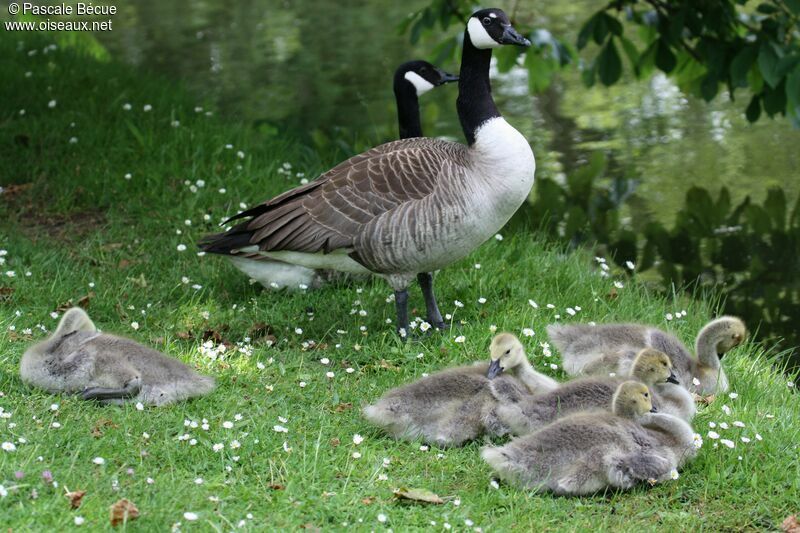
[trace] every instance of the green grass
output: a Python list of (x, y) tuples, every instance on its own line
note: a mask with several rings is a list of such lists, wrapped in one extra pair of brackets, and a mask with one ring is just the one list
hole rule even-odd
[[(677, 481), (608, 496), (560, 498), (490, 485), (491, 472), (478, 456), (479, 442), (460, 449), (421, 451), (418, 443), (393, 442), (365, 424), (358, 409), (389, 388), (444, 367), (486, 357), (491, 325), (518, 333), (531, 327), (537, 335), (523, 338), (536, 367), (560, 377), (540, 347), (546, 325), (556, 319), (594, 321), (638, 320), (673, 330), (688, 343), (712, 313), (710, 305), (677, 295), (668, 301), (619, 273), (604, 279), (592, 258), (583, 253), (564, 254), (524, 232), (488, 243), (437, 277), (441, 305), (461, 326), (450, 333), (407, 344), (400, 343), (385, 320), (394, 316), (388, 287), (379, 280), (294, 295), (266, 292), (250, 284), (220, 257), (197, 257), (193, 244), (243, 200), (252, 204), (299, 182), (276, 172), (285, 160), (311, 177), (324, 166), (313, 153), (277, 136), (269, 137), (222, 118), (195, 112), (196, 101), (176, 87), (120, 64), (98, 62), (69, 50), (41, 51), (46, 43), (28, 35), (21, 47), (5, 33), (0, 39), (0, 165), (3, 185), (33, 183), (17, 194), (0, 196), (0, 248), (8, 251), (0, 271), (0, 405), (10, 418), (0, 418), (0, 441), (15, 442), (16, 452), (0, 451), (0, 482), (9, 493), (0, 502), (3, 526), (17, 530), (65, 530), (81, 515), (92, 529), (108, 528), (108, 506), (121, 497), (131, 499), (142, 513), (129, 530), (163, 530), (180, 521), (184, 530), (231, 530), (244, 520), (243, 529), (417, 529), (469, 529), (466, 520), (486, 530), (706, 529), (713, 530), (774, 529), (797, 508), (800, 480), (798, 455), (800, 403), (787, 378), (773, 369), (761, 346), (745, 344), (724, 359), (737, 399), (722, 396), (700, 410), (695, 425), (706, 441), (697, 459), (685, 468)], [(22, 386), (16, 371), (24, 349), (57, 324), (51, 311), (89, 295), (89, 314), (101, 328), (129, 336), (171, 354), (218, 378), (218, 390), (205, 398), (161, 409), (102, 408), (68, 396), (53, 396)], [(251, 356), (231, 350), (216, 361), (199, 351), (206, 330), (219, 331), (225, 339), (253, 345)], [(405, 505), (392, 499), (393, 487), (427, 488), (449, 500), (442, 506)], [(258, 323), (269, 324), (278, 342), (272, 348), (258, 339), (244, 340)], [(732, 450), (707, 437), (709, 422), (727, 422), (731, 428), (715, 430), (736, 443)], [(70, 511), (64, 489), (88, 491), (80, 510)], [(665, 314), (687, 309), (687, 316), (667, 322)], [(206, 418), (210, 429), (185, 427), (186, 420), (201, 423)], [(50, 470), (57, 487), (42, 481), (44, 470)], [(194, 193), (183, 181), (206, 183)], [(422, 308), (421, 296), (414, 291), (411, 306)], [(187, 510), (200, 515), (194, 523), (182, 517)], [(623, 279), (625, 288), (612, 289), (612, 279)], [(572, 318), (565, 309), (577, 306), (582, 309)], [(366, 439), (357, 446), (352, 441), (356, 432)], [(225, 443), (224, 452), (213, 452), (214, 443)], [(178, 438), (188, 432), (196, 446)]]

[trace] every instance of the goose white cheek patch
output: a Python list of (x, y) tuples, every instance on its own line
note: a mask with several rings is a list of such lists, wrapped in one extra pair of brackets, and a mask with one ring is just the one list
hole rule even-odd
[(426, 80), (416, 73), (412, 71), (405, 72), (404, 78), (413, 84), (416, 90), (417, 97), (430, 90), (434, 88), (433, 84)]
[(471, 17), (468, 23), (467, 28), (471, 42), (477, 49), (487, 49), (501, 46), (501, 44), (494, 40), (488, 33), (481, 23), (477, 18)]

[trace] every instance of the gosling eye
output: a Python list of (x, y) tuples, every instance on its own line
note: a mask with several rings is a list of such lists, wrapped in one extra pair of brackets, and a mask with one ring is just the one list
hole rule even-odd
[(484, 26), (488, 26), (492, 23), (493, 19), (490, 17), (487, 16), (482, 19), (482, 22)]
[(649, 394), (648, 393), (644, 393), (644, 397), (647, 398), (649, 397)]
[(504, 353), (504, 355), (509, 355), (511, 350), (509, 349), (507, 349)]

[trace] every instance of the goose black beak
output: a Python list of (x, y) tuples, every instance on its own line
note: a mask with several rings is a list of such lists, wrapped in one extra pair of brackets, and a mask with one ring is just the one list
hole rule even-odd
[(656, 407), (654, 405), (652, 408), (651, 406), (650, 413), (657, 413), (658, 411)]
[(500, 365), (499, 360), (495, 360), (490, 363), (487, 373), (487, 378), (492, 379), (496, 377), (502, 373), (503, 369)]
[(666, 381), (669, 383), (674, 383), (672, 384), (680, 385), (680, 383), (678, 379), (676, 377), (674, 373), (675, 372), (671, 372), (670, 376), (668, 377)]
[(438, 73), (440, 77), (439, 81), (436, 86), (451, 82), (455, 82), (459, 80), (459, 76), (457, 75), (451, 74), (441, 70), (437, 69), (437, 73)]
[(508, 25), (504, 27), (503, 33), (498, 41), (501, 44), (512, 44), (527, 47), (531, 45), (531, 42), (529, 40), (518, 33), (512, 25)]

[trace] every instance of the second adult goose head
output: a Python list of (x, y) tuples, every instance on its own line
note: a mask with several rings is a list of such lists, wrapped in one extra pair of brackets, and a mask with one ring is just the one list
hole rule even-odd
[(460, 121), (469, 145), (428, 138), (414, 138), (387, 143), (350, 158), (308, 184), (286, 192), (230, 219), (248, 218), (222, 234), (207, 236), (200, 245), (207, 252), (285, 262), (313, 269), (330, 269), (355, 273), (373, 273), (384, 277), (394, 289), (398, 331), (404, 335), (408, 328), (408, 287), (417, 276), (425, 296), (428, 322), (440, 329), (445, 325), (435, 299), (431, 274), (462, 258), (501, 229), (528, 196), (533, 183), (535, 164), (533, 153), (527, 140), (502, 118), (492, 98), (489, 76), (492, 49), (505, 44), (530, 45), (529, 41), (518, 34), (503, 11), (485, 8), (472, 14), (465, 30), (457, 105)]
[(458, 81), (458, 76), (446, 72), (423, 60), (415, 60), (400, 64), (395, 73), (393, 86), (397, 107), (400, 139), (423, 136), (421, 125), (418, 97), (434, 88), (449, 82)]

